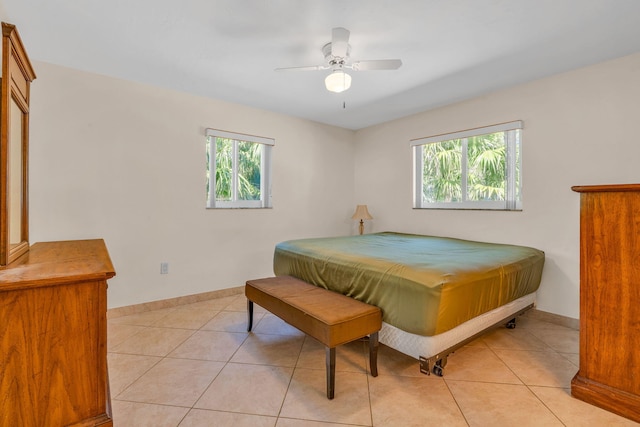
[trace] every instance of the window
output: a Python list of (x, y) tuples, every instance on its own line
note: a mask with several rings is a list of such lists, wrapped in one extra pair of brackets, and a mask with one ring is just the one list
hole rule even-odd
[(521, 183), (521, 137), (522, 121), (513, 122), (413, 140), (411, 142), (414, 152), (414, 208), (472, 209), (522, 210)]
[(271, 207), (271, 190), (270, 179), (271, 149), (275, 142), (269, 138), (234, 133), (212, 129), (206, 129), (207, 145), (207, 208), (266, 208)]

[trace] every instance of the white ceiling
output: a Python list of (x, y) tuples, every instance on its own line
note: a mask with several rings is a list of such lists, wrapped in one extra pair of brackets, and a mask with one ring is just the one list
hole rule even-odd
[[(483, 94), (501, 88), (640, 51), (640, 0), (250, 0), (0, 0), (0, 18), (16, 25), (32, 59), (284, 113), (350, 129), (357, 129)], [(353, 60), (399, 58), (404, 62), (398, 71), (354, 71), (352, 88), (341, 94), (329, 93), (322, 82), (328, 71), (298, 72), (275, 72), (274, 68), (323, 64), (322, 46), (331, 40), (331, 28), (341, 26), (350, 30)]]

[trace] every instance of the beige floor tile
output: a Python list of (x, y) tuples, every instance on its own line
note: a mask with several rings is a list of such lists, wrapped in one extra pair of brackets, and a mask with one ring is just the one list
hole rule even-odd
[(421, 377), (425, 375), (420, 372), (419, 361), (385, 345), (380, 345), (378, 353), (378, 371), (380, 375), (397, 375), (404, 376)]
[(270, 334), (287, 335), (304, 336), (305, 334), (296, 328), (290, 325), (279, 318), (272, 314), (268, 313), (264, 315), (260, 323), (252, 330), (257, 333)]
[(119, 324), (109, 321), (107, 334), (108, 340), (108, 349), (110, 350), (123, 342), (134, 335), (146, 328), (146, 326)]
[(214, 298), (193, 303), (188, 305), (193, 308), (198, 309), (208, 309), (216, 311), (220, 311), (225, 310), (227, 306), (235, 301), (239, 297), (236, 295), (218, 298)]
[(494, 350), (498, 356), (520, 379), (524, 384), (529, 385), (556, 387), (569, 387), (572, 378), (578, 370), (576, 366), (558, 353), (547, 351), (528, 351), (506, 350)]
[[(359, 340), (336, 347), (336, 371), (368, 372), (368, 359), (366, 355), (368, 352), (368, 343), (362, 340)], [(301, 353), (296, 366), (301, 368), (316, 369), (325, 369), (326, 361), (326, 347), (318, 341), (310, 337), (306, 337)], [(365, 347), (367, 352), (365, 354)]]
[[(201, 328), (203, 330), (211, 330), (229, 332), (247, 332), (247, 327), (248, 319), (247, 314), (242, 312), (221, 311)], [(254, 332), (256, 328), (260, 323), (263, 315), (259, 313), (254, 313), (253, 326)]]
[(357, 427), (353, 424), (342, 424), (330, 423), (304, 420), (284, 418), (280, 417), (276, 423), (276, 427)]
[(157, 364), (136, 381), (117, 397), (118, 400), (136, 401), (140, 402), (191, 407), (206, 389), (225, 364), (220, 362), (165, 358)]
[(261, 365), (255, 365), (228, 363), (211, 384), (194, 406), (195, 408), (216, 410), (268, 416), (276, 416), (279, 412), (293, 372), (293, 368)]
[(578, 353), (559, 353), (560, 355), (564, 357), (572, 363), (577, 367), (579, 367), (580, 362)]
[[(225, 310), (230, 311), (236, 311), (247, 312), (247, 298), (243, 295), (237, 298), (226, 307)], [(258, 312), (263, 314), (267, 312), (266, 310), (257, 304), (254, 303), (254, 313)]]
[(549, 408), (555, 413), (566, 426), (575, 427), (590, 427), (594, 426), (625, 427), (638, 426), (640, 424), (574, 398), (570, 395), (570, 389), (543, 387), (530, 387), (534, 394)]
[(158, 356), (165, 356), (183, 342), (195, 332), (191, 330), (164, 328), (148, 327), (111, 349), (111, 352), (143, 355)]
[(153, 327), (183, 328), (181, 329), (199, 329), (217, 315), (219, 311), (203, 308), (194, 308), (190, 306), (182, 306), (173, 310), (168, 314), (154, 323)]
[(187, 415), (181, 423), (179, 427), (274, 427), (277, 418), (246, 414), (196, 409), (192, 409)]
[(304, 336), (262, 334), (256, 333), (251, 333), (230, 360), (235, 363), (244, 363), (292, 367), (296, 366), (304, 340)]
[(247, 334), (246, 300), (242, 294), (108, 320), (108, 357), (115, 426), (225, 426), (330, 427), (362, 425), (388, 426), (467, 425), (554, 425), (581, 426), (602, 425), (623, 426), (640, 425), (570, 397), (568, 387), (579, 366), (577, 331), (535, 319), (519, 318), (515, 330), (498, 328), (451, 354), (442, 378), (420, 374), (418, 361), (384, 345), (380, 346), (378, 357), (379, 377), (368, 376), (368, 343), (360, 340), (337, 348), (336, 396), (330, 402), (326, 397), (325, 352), (321, 344), (256, 305), (253, 333)]
[(537, 338), (529, 331), (523, 328), (508, 329), (506, 328), (498, 328), (484, 335), (480, 339), (486, 343), (489, 348), (496, 349), (525, 350), (551, 350), (551, 348)]
[(531, 330), (530, 332), (539, 339), (550, 347), (559, 352), (566, 353), (579, 353), (579, 331), (574, 330), (567, 328), (563, 329), (551, 329)]
[(526, 315), (517, 318), (517, 329), (521, 328), (529, 330), (537, 330), (535, 331), (544, 330), (576, 330), (565, 326), (548, 322), (538, 319), (529, 317)]
[(387, 375), (374, 378), (369, 381), (370, 387), (371, 403), (374, 426), (445, 426), (449, 427), (458, 426), (467, 426), (463, 416), (442, 378), (434, 376), (425, 376), (418, 378)]
[(123, 316), (111, 319), (107, 322), (114, 324), (123, 324), (143, 326), (153, 326), (155, 322), (156, 322), (164, 317), (174, 310), (174, 308), (166, 308), (168, 309), (155, 310), (127, 316)]
[(546, 406), (524, 385), (498, 384), (447, 380), (447, 384), (470, 426), (516, 426), (520, 427), (561, 426), (563, 425)]
[(112, 397), (118, 396), (122, 391), (150, 369), (162, 359), (160, 357), (123, 354), (115, 353), (108, 353), (108, 365), (110, 389), (110, 393)]
[(487, 344), (482, 340), (482, 337), (479, 337), (466, 344), (465, 347), (469, 346), (478, 347), (483, 347), (488, 348)]
[(466, 346), (459, 349), (448, 357), (448, 362), (444, 370), (444, 378), (447, 380), (462, 380), (499, 383), (516, 384), (523, 384), (509, 367), (490, 349), (482, 346)]
[(238, 333), (200, 330), (196, 332), (169, 354), (169, 357), (191, 359), (218, 361), (225, 362), (229, 360), (247, 338), (248, 333)]
[[(243, 294), (235, 296), (225, 308), (226, 311), (236, 311), (247, 312), (247, 300), (246, 295)], [(254, 303), (254, 309), (258, 308)]]
[(327, 399), (326, 392), (326, 376), (324, 370), (296, 368), (280, 414), (283, 417), (318, 421), (371, 426), (371, 413), (368, 395), (367, 374), (350, 372), (342, 372), (336, 373), (335, 382), (335, 397), (331, 400)]
[(114, 427), (173, 427), (177, 426), (187, 413), (189, 408), (132, 402), (112, 400), (112, 407)]

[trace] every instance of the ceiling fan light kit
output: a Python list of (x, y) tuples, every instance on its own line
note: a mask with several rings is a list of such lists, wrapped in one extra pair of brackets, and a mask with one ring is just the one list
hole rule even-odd
[(335, 70), (325, 78), (325, 83), (326, 89), (332, 92), (339, 93), (344, 91), (350, 88), (352, 79), (350, 75), (341, 70)]
[(325, 79), (325, 85), (326, 89), (332, 92), (339, 93), (349, 89), (351, 85), (351, 76), (344, 71), (345, 68), (355, 71), (378, 70), (394, 70), (399, 68), (402, 64), (401, 59), (365, 60), (352, 62), (350, 57), (351, 49), (349, 42), (350, 33), (347, 29), (340, 27), (332, 29), (332, 41), (324, 45), (322, 49), (326, 64), (313, 66), (278, 68), (275, 71), (308, 71), (327, 70), (331, 69), (332, 71)]

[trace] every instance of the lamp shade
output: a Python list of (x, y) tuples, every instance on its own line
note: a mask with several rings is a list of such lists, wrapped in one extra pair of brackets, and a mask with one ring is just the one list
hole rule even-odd
[(356, 210), (352, 217), (352, 219), (359, 220), (369, 220), (373, 219), (373, 218), (369, 212), (368, 213), (367, 205), (357, 205)]
[(325, 82), (326, 89), (332, 92), (339, 93), (344, 91), (350, 88), (351, 84), (351, 76), (343, 71), (341, 70), (334, 71), (326, 77)]

